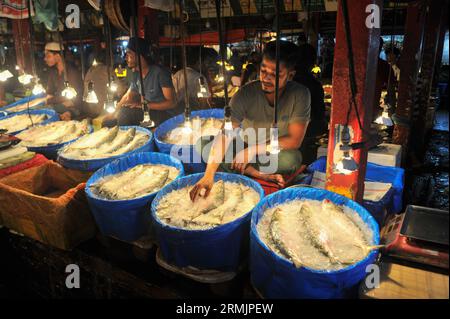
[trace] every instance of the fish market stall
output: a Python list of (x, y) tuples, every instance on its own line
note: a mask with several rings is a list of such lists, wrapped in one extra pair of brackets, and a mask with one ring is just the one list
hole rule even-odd
[(39, 124), (43, 125), (52, 122), (56, 121), (60, 118), (55, 111), (48, 109), (44, 109), (42, 110), (36, 110), (24, 111), (16, 113), (11, 114), (4, 117), (0, 118), (0, 130), (4, 130), (7, 134), (14, 135), (20, 133), (20, 132), (33, 126)]
[(222, 120), (224, 116), (224, 109), (212, 109), (208, 110), (193, 111), (191, 115), (192, 119), (192, 131), (186, 134), (183, 126), (184, 120), (184, 115), (177, 116), (162, 123), (155, 131), (155, 143), (158, 150), (163, 153), (169, 154), (179, 159), (184, 163), (186, 172), (191, 173), (199, 173), (204, 171), (206, 167), (199, 154), (196, 152), (195, 147), (197, 140), (203, 136), (215, 136), (220, 131), (222, 124)]
[(184, 169), (180, 161), (166, 154), (147, 152), (149, 153), (136, 153), (121, 159), (115, 160), (96, 172), (88, 181), (85, 189), (90, 207), (99, 228), (103, 235), (110, 236), (126, 241), (134, 241), (145, 235), (150, 235), (150, 220), (149, 207), (152, 201), (159, 191), (163, 188), (184, 175)]
[(117, 126), (113, 128), (104, 128), (94, 133), (88, 134), (77, 140), (67, 145), (58, 152), (58, 162), (65, 167), (85, 171), (94, 171), (109, 163), (115, 159), (134, 153), (153, 151), (153, 132), (141, 127), (125, 126), (119, 127)]
[(29, 97), (24, 98), (17, 101), (4, 107), (0, 108), (0, 111), (6, 112), (8, 114), (15, 113), (27, 110), (28, 109), (33, 109), (40, 108), (44, 106), (46, 102), (46, 95), (44, 94), (40, 94), (38, 95), (33, 95)]
[(161, 255), (161, 264), (170, 269), (175, 267), (180, 272), (189, 276), (189, 270), (198, 270), (194, 278), (200, 280), (212, 271), (229, 273), (232, 279), (240, 271), (247, 258), (248, 252), (248, 244), (249, 224), (252, 210), (263, 197), (263, 191), (259, 184), (246, 177), (234, 174), (218, 173), (215, 178), (215, 185), (209, 196), (192, 203), (189, 196), (189, 191), (196, 182), (201, 178), (201, 173), (187, 176), (176, 181), (159, 192), (152, 204), (152, 218), (156, 234), (157, 242)]
[(91, 128), (86, 119), (80, 122), (76, 121), (58, 121), (43, 125), (38, 125), (30, 128), (16, 135), (16, 137), (21, 140), (20, 145), (28, 148), (29, 151), (40, 153), (51, 159), (56, 159), (58, 150), (67, 144), (73, 142), (85, 134), (92, 132), (92, 126)]

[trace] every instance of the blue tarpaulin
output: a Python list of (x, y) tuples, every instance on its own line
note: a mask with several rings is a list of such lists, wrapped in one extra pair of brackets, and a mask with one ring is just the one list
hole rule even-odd
[(257, 231), (257, 226), (265, 211), (273, 207), (289, 201), (305, 199), (320, 200), (327, 199), (338, 205), (346, 206), (358, 213), (373, 233), (373, 245), (379, 245), (379, 228), (376, 222), (366, 209), (350, 199), (328, 191), (312, 188), (299, 187), (287, 189), (272, 194), (263, 199), (253, 211), (251, 223), (250, 246), (250, 267), (251, 281), (254, 287), (266, 298), (343, 298), (348, 293), (349, 289), (357, 285), (366, 275), (366, 267), (374, 263), (378, 252), (374, 250), (362, 261), (337, 271), (322, 271), (310, 269), (306, 267), (296, 268), (292, 262), (274, 253), (266, 244), (261, 241)]
[(121, 126), (120, 129), (125, 130), (132, 128), (136, 128), (136, 130), (142, 132), (146, 134), (150, 137), (147, 143), (140, 147), (130, 152), (106, 158), (95, 159), (89, 160), (79, 160), (66, 158), (61, 156), (62, 148), (58, 153), (58, 162), (63, 166), (67, 168), (79, 170), (84, 171), (94, 171), (102, 167), (116, 159), (128, 156), (128, 155), (136, 153), (148, 152), (152, 152), (154, 149), (153, 139), (154, 141), (153, 135), (151, 131), (142, 127), (134, 126)]
[[(152, 218), (159, 248), (166, 262), (181, 268), (191, 266), (199, 269), (203, 269), (223, 271), (236, 271), (248, 254), (251, 211), (234, 221), (220, 226), (205, 230), (187, 230), (174, 227), (161, 222), (156, 215), (157, 208), (161, 199), (172, 191), (194, 185), (204, 174), (194, 174), (182, 178), (161, 190), (156, 197), (152, 204)], [(259, 193), (260, 199), (265, 195), (260, 185), (251, 179), (241, 175), (224, 173), (216, 173), (215, 177), (215, 181), (222, 180), (228, 182), (237, 182), (253, 188)]]
[[(174, 145), (166, 143), (163, 140), (164, 136), (184, 122), (184, 115), (179, 115), (161, 123), (155, 131), (155, 143), (159, 151), (166, 154), (170, 154), (175, 157), (180, 159), (185, 165), (185, 169), (187, 173), (197, 173), (204, 172), (206, 168), (206, 164), (202, 161), (193, 164), (193, 160), (202, 158), (198, 155), (194, 148), (195, 145), (184, 145), (182, 146), (176, 145), (178, 152), (171, 154), (172, 149)], [(193, 111), (190, 117), (211, 118), (215, 118), (224, 119), (224, 109), (210, 109), (208, 110)]]
[(148, 152), (146, 153), (138, 153), (119, 159), (113, 161), (93, 174), (87, 182), (85, 189), (89, 205), (98, 226), (103, 235), (111, 236), (126, 241), (132, 241), (137, 239), (144, 235), (148, 232), (150, 224), (150, 204), (157, 194), (156, 192), (136, 199), (124, 200), (108, 200), (99, 197), (91, 191), (91, 186), (104, 177), (117, 174), (125, 171), (135, 166), (143, 164), (162, 164), (175, 167), (180, 171), (177, 179), (184, 175), (184, 169), (182, 163), (178, 160), (168, 155), (159, 153)]
[[(38, 115), (44, 114), (47, 115), (47, 119), (41, 122), (35, 124), (43, 125), (47, 124), (51, 122), (54, 122), (59, 120), (59, 116), (54, 110), (48, 109), (42, 109), (38, 110), (27, 110), (15, 113), (10, 114), (4, 117), (1, 117), (2, 120), (23, 114)], [(8, 134), (15, 135), (25, 130), (19, 130), (21, 131), (11, 132), (7, 132)]]

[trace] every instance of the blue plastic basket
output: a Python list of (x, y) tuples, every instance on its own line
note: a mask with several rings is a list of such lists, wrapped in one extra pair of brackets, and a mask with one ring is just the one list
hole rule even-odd
[(168, 155), (159, 153), (148, 152), (146, 153), (138, 153), (119, 159), (113, 161), (93, 174), (87, 182), (85, 189), (89, 205), (98, 226), (103, 235), (114, 237), (124, 241), (132, 241), (138, 239), (147, 233), (150, 225), (150, 209), (149, 205), (155, 197), (157, 192), (136, 199), (124, 200), (109, 200), (98, 197), (91, 191), (90, 187), (100, 179), (110, 175), (114, 175), (141, 164), (162, 164), (175, 167), (180, 171), (177, 179), (184, 175), (184, 169), (182, 163), (178, 160)]
[[(160, 191), (153, 202), (151, 207), (152, 211), (152, 218), (158, 244), (163, 257), (166, 262), (181, 268), (190, 266), (201, 269), (224, 271), (236, 271), (244, 259), (248, 256), (249, 238), (249, 227), (251, 215), (251, 211), (232, 222), (213, 228), (205, 230), (190, 230), (182, 229), (168, 225), (160, 221), (156, 214), (159, 203), (162, 198), (172, 191), (194, 185), (197, 182), (203, 177), (203, 173), (186, 176), (167, 186)], [(223, 173), (216, 173), (215, 177), (215, 181), (221, 180), (231, 182), (239, 182), (256, 190), (262, 199), (265, 196), (263, 190), (259, 184), (252, 180), (244, 176), (235, 174)]]
[(252, 285), (266, 298), (342, 298), (366, 276), (366, 267), (376, 261), (377, 251), (373, 251), (362, 261), (337, 271), (321, 271), (303, 267), (298, 269), (288, 260), (277, 255), (264, 243), (260, 240), (257, 230), (258, 223), (265, 211), (273, 207), (293, 200), (310, 199), (319, 201), (327, 199), (338, 205), (346, 206), (355, 211), (369, 227), (373, 233), (373, 245), (379, 245), (379, 228), (373, 217), (361, 206), (355, 202), (343, 196), (324, 190), (300, 187), (287, 189), (272, 194), (262, 200), (253, 212), (251, 224), (250, 269)]
[[(2, 119), (0, 120), (5, 120), (5, 119), (24, 114), (37, 115), (42, 114), (46, 114), (48, 117), (48, 119), (39, 123), (39, 125), (43, 125), (47, 124), (51, 122), (54, 122), (59, 120), (59, 116), (54, 110), (48, 109), (41, 109), (39, 110), (33, 110), (27, 111), (27, 110), (15, 113), (10, 114), (0, 118)], [(7, 132), (8, 134), (15, 135), (25, 130), (26, 130), (25, 128), (24, 130), (20, 130), (15, 132)]]
[(63, 149), (59, 149), (57, 159), (59, 163), (63, 166), (67, 168), (74, 169), (82, 171), (95, 171), (116, 159), (120, 158), (125, 157), (131, 154), (146, 152), (151, 152), (154, 150), (153, 135), (151, 131), (142, 127), (134, 126), (121, 126), (120, 129), (125, 130), (130, 128), (134, 128), (138, 131), (146, 133), (150, 137), (147, 143), (140, 147), (130, 152), (110, 157), (90, 160), (79, 160), (66, 158), (61, 155)]
[[(184, 122), (184, 115), (178, 115), (160, 124), (155, 131), (155, 142), (156, 146), (160, 152), (171, 155), (181, 160), (184, 164), (186, 173), (197, 173), (204, 172), (206, 168), (206, 164), (201, 159), (200, 155), (195, 150), (194, 145), (175, 145), (179, 152), (176, 154), (171, 154), (174, 145), (166, 143), (162, 140), (169, 132), (177, 127)], [(193, 111), (191, 115), (192, 117), (209, 118), (213, 118), (224, 119), (224, 109), (210, 109), (208, 110)], [(194, 164), (192, 159), (198, 159), (201, 161)], [(190, 160), (186, 161), (182, 155), (188, 156)]]
[[(33, 101), (34, 100), (38, 98), (41, 98), (47, 95), (44, 93), (43, 93), (38, 95), (34, 95), (27, 97), (23, 98), (15, 102), (3, 107), (1, 110), (6, 112), (8, 114), (14, 114), (18, 112), (11, 112), (8, 110), (18, 105)], [(41, 106), (45, 105), (45, 101), (42, 102), (32, 108), (30, 108), (31, 110)], [(24, 111), (19, 111), (22, 112)]]

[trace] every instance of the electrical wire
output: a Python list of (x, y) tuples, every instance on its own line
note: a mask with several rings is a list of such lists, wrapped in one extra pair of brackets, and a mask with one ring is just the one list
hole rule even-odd
[(184, 5), (184, 0), (179, 0), (180, 10), (180, 29), (182, 44), (182, 54), (183, 74), (184, 88), (185, 88), (184, 92), (185, 108), (185, 119), (190, 117), (191, 110), (190, 109), (190, 105), (188, 88), (187, 73), (187, 59), (186, 55), (185, 34), (186, 36), (185, 28), (185, 24), (183, 15)]
[(279, 71), (280, 63), (279, 59), (280, 55), (280, 36), (281, 38), (280, 29), (280, 11), (281, 7), (280, 0), (276, 0), (275, 10), (276, 28), (276, 63), (275, 86), (275, 90), (274, 113), (274, 127), (276, 127), (278, 122), (278, 117), (279, 97)]
[(225, 116), (226, 118), (231, 116), (231, 110), (229, 106), (228, 105), (228, 87), (226, 74), (225, 63), (225, 58), (226, 54), (224, 40), (222, 30), (221, 19), (221, 15), (220, 0), (215, 0), (216, 12), (218, 28), (219, 39), (220, 47), (220, 51), (222, 68), (222, 72), (224, 80), (224, 88), (225, 110)]

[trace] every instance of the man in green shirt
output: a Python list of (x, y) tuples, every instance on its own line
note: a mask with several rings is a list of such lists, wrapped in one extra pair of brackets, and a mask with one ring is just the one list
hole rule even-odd
[[(270, 129), (274, 119), (274, 112), (276, 68), (275, 42), (271, 41), (264, 51), (260, 71), (260, 80), (251, 82), (240, 89), (230, 102), (233, 126), (234, 130), (241, 128), (235, 139), (222, 133), (217, 136), (209, 150), (203, 143), (196, 149), (204, 154), (209, 151), (208, 161), (206, 171), (202, 179), (195, 185), (190, 194), (193, 201), (199, 196), (208, 196), (214, 182), (214, 175), (219, 168), (224, 171), (241, 173), (251, 177), (277, 183), (281, 187), (285, 186), (283, 175), (294, 173), (301, 165), (303, 159), (299, 150), (304, 138), (310, 118), (310, 93), (308, 89), (300, 84), (291, 81), (295, 74), (296, 55), (298, 47), (292, 43), (281, 40), (280, 47), (278, 125), (279, 144), (281, 152), (277, 154), (268, 154), (269, 147)], [(229, 147), (234, 141), (238, 147)], [(262, 162), (269, 162), (268, 166)], [(273, 169), (273, 162), (277, 166)], [(239, 145), (244, 146), (239, 149)]]

